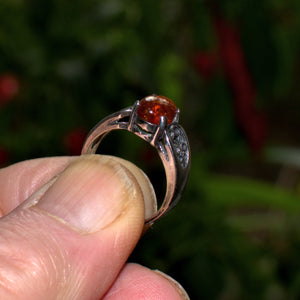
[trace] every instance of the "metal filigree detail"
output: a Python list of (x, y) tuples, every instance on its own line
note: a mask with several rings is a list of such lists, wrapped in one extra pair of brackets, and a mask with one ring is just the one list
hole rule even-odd
[(185, 133), (181, 126), (177, 124), (171, 124), (168, 129), (168, 134), (170, 138), (174, 151), (174, 153), (182, 168), (186, 168), (188, 165), (189, 158), (189, 154), (188, 141)]

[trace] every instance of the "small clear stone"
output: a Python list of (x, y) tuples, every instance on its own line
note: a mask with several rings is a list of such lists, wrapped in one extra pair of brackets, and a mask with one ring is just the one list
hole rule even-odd
[(181, 145), (181, 149), (184, 151), (188, 150), (187, 149), (187, 145), (184, 143), (182, 144)]
[(178, 136), (180, 135), (180, 130), (178, 129), (175, 130), (175, 135)]

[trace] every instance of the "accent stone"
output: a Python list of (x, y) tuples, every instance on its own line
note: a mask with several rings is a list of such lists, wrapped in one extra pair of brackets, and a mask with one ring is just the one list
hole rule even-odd
[(167, 98), (167, 97), (155, 95), (151, 95), (146, 97), (139, 101), (139, 105), (137, 109), (137, 115), (143, 120), (152, 124), (159, 125), (161, 116), (166, 116), (167, 120), (167, 124), (170, 124), (174, 120), (177, 110), (177, 108), (173, 101)]

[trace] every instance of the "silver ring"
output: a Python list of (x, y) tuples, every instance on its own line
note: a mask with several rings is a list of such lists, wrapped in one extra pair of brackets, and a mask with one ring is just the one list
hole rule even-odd
[(177, 204), (186, 185), (190, 168), (190, 146), (185, 132), (179, 124), (179, 110), (171, 100), (163, 96), (152, 95), (144, 98), (138, 101), (132, 106), (110, 115), (98, 123), (89, 133), (84, 143), (82, 150), (82, 154), (95, 154), (98, 147), (104, 137), (112, 130), (126, 130), (133, 133), (144, 140), (150, 143), (157, 150), (164, 167), (166, 176), (166, 191), (164, 199), (161, 206), (153, 216), (145, 220), (145, 224), (151, 224), (167, 212)]

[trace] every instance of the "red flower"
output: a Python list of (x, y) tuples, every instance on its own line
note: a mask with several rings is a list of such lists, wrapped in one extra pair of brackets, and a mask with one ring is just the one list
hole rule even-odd
[(248, 142), (252, 150), (256, 154), (260, 152), (264, 144), (267, 134), (267, 123), (265, 118), (258, 110), (255, 105), (256, 95), (256, 89), (249, 71), (241, 44), (238, 32), (234, 27), (221, 17), (219, 15), (214, 18), (215, 27), (219, 42), (219, 47), (220, 55), (225, 74), (232, 89), (234, 97), (237, 120), (244, 131)]
[(69, 132), (64, 136), (64, 143), (66, 150), (69, 155), (80, 155), (83, 144), (87, 135), (87, 131), (81, 128), (76, 128)]
[(16, 97), (19, 92), (20, 86), (19, 80), (13, 75), (8, 74), (4, 74), (0, 76), (0, 104), (5, 104), (9, 102), (14, 98)]
[(205, 79), (210, 79), (214, 72), (215, 72), (217, 64), (217, 58), (215, 54), (213, 53), (208, 52), (204, 51), (199, 51), (194, 55), (193, 59), (193, 63), (195, 66), (200, 75)]
[(267, 135), (267, 120), (265, 116), (257, 110), (255, 110), (247, 116), (249, 118), (244, 120), (245, 126), (245, 133), (249, 144), (251, 148), (254, 152), (255, 154), (259, 154)]

